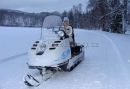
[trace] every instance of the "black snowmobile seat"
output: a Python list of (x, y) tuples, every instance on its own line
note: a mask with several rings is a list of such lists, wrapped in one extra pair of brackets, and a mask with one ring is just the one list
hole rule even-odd
[(81, 47), (79, 46), (74, 46), (76, 47), (71, 47), (71, 52), (72, 56), (74, 56), (80, 53), (81, 51)]

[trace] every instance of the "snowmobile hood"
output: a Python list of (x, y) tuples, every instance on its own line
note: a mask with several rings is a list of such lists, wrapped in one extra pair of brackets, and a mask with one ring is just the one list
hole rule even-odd
[[(54, 41), (50, 43), (46, 44), (47, 45), (48, 45), (46, 49), (43, 53), (43, 54), (38, 55), (36, 54), (36, 50), (30, 50), (29, 53), (29, 59), (28, 64), (31, 66), (43, 66), (41, 67), (48, 66), (53, 66), (63, 62), (71, 58), (71, 52), (68, 39), (63, 40), (65, 41), (60, 41), (60, 43), (57, 43), (55, 44), (56, 41)], [(54, 47), (51, 46), (53, 45)]]

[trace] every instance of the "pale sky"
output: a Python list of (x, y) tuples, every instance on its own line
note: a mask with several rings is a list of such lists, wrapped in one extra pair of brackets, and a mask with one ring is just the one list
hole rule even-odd
[(71, 9), (73, 5), (76, 5), (80, 3), (83, 4), (84, 9), (88, 1), (89, 0), (0, 0), (0, 9), (12, 9), (24, 11), (29, 12), (45, 12), (43, 11), (48, 12), (57, 11), (62, 12), (62, 11)]

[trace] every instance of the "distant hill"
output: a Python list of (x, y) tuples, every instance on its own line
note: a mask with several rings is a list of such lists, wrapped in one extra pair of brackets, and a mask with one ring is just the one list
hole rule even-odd
[(34, 13), (30, 13), (17, 10), (4, 9), (0, 9), (0, 26), (8, 26), (23, 27), (40, 27), (43, 22), (44, 18), (49, 15), (60, 15), (60, 13), (58, 12), (51, 12), (53, 13), (48, 12)]

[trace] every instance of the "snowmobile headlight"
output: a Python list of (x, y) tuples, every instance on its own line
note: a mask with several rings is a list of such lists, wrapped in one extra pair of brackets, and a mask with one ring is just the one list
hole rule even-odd
[(58, 31), (58, 35), (61, 37), (63, 37), (65, 35), (63, 31)]

